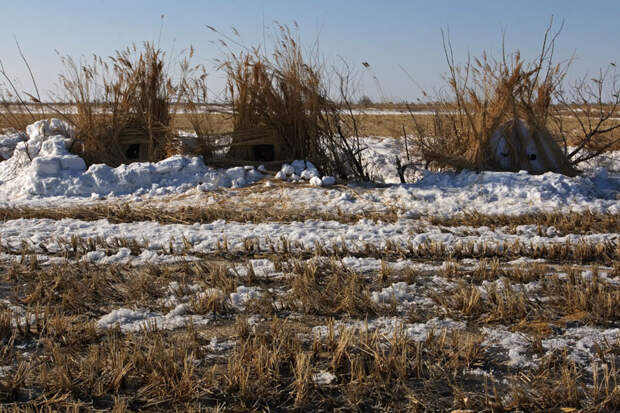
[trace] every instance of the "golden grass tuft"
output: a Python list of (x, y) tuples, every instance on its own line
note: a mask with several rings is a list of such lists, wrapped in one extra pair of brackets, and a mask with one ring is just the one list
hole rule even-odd
[[(439, 168), (479, 170), (506, 170), (497, 160), (491, 140), (494, 134), (502, 128), (506, 139), (509, 164), (508, 170), (517, 171), (530, 163), (525, 150), (528, 140), (532, 140), (538, 148), (538, 158), (544, 169), (562, 173), (573, 176), (577, 173), (572, 167), (566, 154), (562, 152), (549, 132), (551, 121), (553, 98), (559, 89), (566, 72), (566, 67), (553, 62), (554, 44), (559, 33), (551, 34), (551, 24), (545, 33), (539, 55), (530, 61), (523, 60), (518, 50), (509, 57), (502, 45), (502, 56), (496, 60), (483, 53), (481, 58), (474, 58), (462, 66), (456, 64), (450, 39), (444, 34), (444, 51), (449, 70), (446, 80), (450, 95), (437, 98), (437, 104), (431, 125), (420, 122), (413, 115), (414, 129), (413, 147), (421, 154), (427, 164)], [(527, 126), (529, 136), (522, 136), (521, 123)], [(541, 173), (533, 168), (530, 172)]]
[[(338, 75), (338, 96), (345, 106), (345, 111), (330, 96), (330, 75), (326, 70), (318, 49), (318, 41), (312, 48), (304, 49), (297, 34), (286, 25), (276, 24), (273, 46), (264, 45), (252, 48), (243, 48), (241, 52), (230, 51), (220, 64), (228, 79), (227, 88), (233, 111), (233, 126), (236, 131), (245, 131), (257, 128), (267, 128), (275, 132), (276, 142), (257, 142), (274, 144), (275, 155), (284, 160), (302, 159), (311, 161), (325, 174), (337, 175), (343, 178), (369, 179), (360, 155), (363, 148), (360, 142), (358, 124), (350, 105), (353, 80), (348, 66)], [(229, 156), (239, 158), (248, 157), (250, 146), (242, 141), (233, 142)]]
[(151, 43), (145, 42), (141, 50), (135, 45), (116, 52), (115, 56), (105, 59), (95, 56), (92, 63), (78, 63), (70, 57), (62, 57), (66, 72), (60, 78), (64, 92), (77, 109), (77, 114), (62, 116), (75, 126), (78, 141), (72, 149), (83, 157), (89, 163), (100, 162), (116, 165), (128, 162), (127, 144), (141, 144), (145, 146), (144, 151), (145, 160), (156, 161), (163, 158), (165, 148), (170, 142), (172, 137), (171, 124), (171, 106), (178, 90), (167, 70), (164, 52)]

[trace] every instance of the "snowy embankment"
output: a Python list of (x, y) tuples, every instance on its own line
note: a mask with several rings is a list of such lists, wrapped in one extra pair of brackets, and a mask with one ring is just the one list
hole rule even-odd
[[(368, 185), (318, 189), (311, 186), (332, 186), (334, 180), (330, 177), (321, 177), (313, 165), (298, 161), (283, 166), (276, 178), (285, 181), (310, 184), (280, 191), (277, 187), (270, 191), (261, 191), (260, 196), (275, 203), (286, 197), (291, 207), (306, 210), (352, 213), (393, 210), (405, 217), (428, 215), (452, 216), (461, 212), (514, 215), (554, 211), (587, 211), (616, 214), (620, 212), (620, 175), (612, 171), (619, 169), (618, 154), (610, 153), (602, 162), (608, 168), (599, 168), (595, 162), (590, 164), (585, 174), (572, 178), (553, 173), (536, 175), (495, 172), (475, 173), (467, 170), (461, 173), (435, 172), (410, 168), (412, 184), (400, 184), (395, 165), (395, 156), (405, 157), (402, 141), (397, 139), (365, 138), (360, 143), (368, 149), (363, 152), (363, 159), (372, 178), (384, 185)], [(58, 120), (36, 122), (28, 127), (27, 135), (12, 134), (0, 136), (1, 155), (9, 158), (0, 163), (0, 205), (9, 206), (32, 205), (57, 206), (69, 203), (95, 202), (101, 199), (135, 201), (148, 197), (150, 202), (159, 202), (156, 197), (174, 194), (185, 194), (185, 202), (204, 203), (201, 193), (222, 188), (241, 188), (266, 177), (254, 167), (237, 167), (224, 170), (207, 167), (199, 157), (175, 156), (156, 163), (134, 163), (113, 168), (105, 165), (91, 165), (88, 169), (81, 158), (68, 152), (71, 140), (62, 135), (69, 127)], [(268, 180), (265, 185), (272, 186), (274, 181)]]
[[(26, 204), (28, 200), (53, 197), (72, 198), (89, 198), (112, 197), (124, 195), (163, 195), (173, 193), (181, 193), (194, 188), (205, 191), (223, 187), (242, 187), (255, 182), (264, 176), (252, 167), (238, 167), (224, 170), (207, 167), (199, 157), (175, 156), (156, 163), (134, 163), (113, 168), (102, 164), (92, 165), (87, 169), (83, 159), (68, 152), (73, 140), (60, 133), (68, 129), (67, 125), (57, 120), (37, 122), (27, 128), (28, 140), (19, 141), (19, 135), (10, 135), (0, 140), (9, 144), (15, 143), (11, 157), (0, 164), (0, 196), (6, 201), (22, 201)], [(4, 151), (11, 153), (10, 147)]]

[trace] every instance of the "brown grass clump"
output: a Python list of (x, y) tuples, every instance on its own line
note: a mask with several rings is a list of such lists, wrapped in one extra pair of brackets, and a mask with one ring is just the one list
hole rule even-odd
[[(274, 34), (273, 50), (266, 51), (267, 45), (250, 49), (244, 47), (240, 53), (230, 51), (221, 65), (228, 78), (228, 93), (232, 103), (234, 129), (239, 132), (257, 128), (268, 128), (274, 131), (277, 142), (234, 142), (230, 152), (233, 157), (247, 157), (248, 144), (274, 143), (276, 156), (286, 160), (301, 159), (312, 161), (323, 173), (355, 178), (368, 179), (361, 157), (362, 147), (359, 138), (359, 132), (353, 111), (341, 111), (340, 105), (334, 102), (330, 96), (329, 77), (321, 60), (317, 46), (307, 51), (303, 49), (299, 39), (287, 26), (278, 24)], [(339, 99), (347, 106), (351, 99), (352, 75), (346, 66), (344, 72), (337, 74)]]
[(493, 228), (508, 226), (512, 232), (520, 225), (539, 225), (540, 236), (545, 236), (544, 230), (553, 227), (562, 234), (598, 232), (614, 233), (620, 231), (620, 214), (603, 214), (586, 211), (567, 213), (551, 212), (511, 216), (497, 215), (485, 215), (474, 212), (467, 212), (450, 218), (440, 217), (430, 217), (429, 221), (435, 225), (450, 226), (459, 226), (463, 225), (475, 227), (486, 226)]
[(362, 279), (356, 274), (349, 271), (344, 267), (333, 262), (328, 266), (306, 261), (293, 264), (293, 270), (296, 275), (291, 281), (291, 288), (285, 300), (289, 306), (305, 314), (336, 315), (340, 314), (355, 315), (373, 315), (377, 313), (378, 309), (371, 299)]
[[(413, 116), (416, 132), (413, 143), (428, 164), (443, 168), (479, 170), (512, 170), (527, 169), (537, 173), (543, 172), (529, 165), (531, 155), (526, 152), (527, 142), (531, 140), (537, 147), (538, 162), (542, 164), (544, 169), (571, 175), (576, 173), (548, 131), (551, 119), (552, 101), (565, 75), (565, 67), (553, 63), (554, 43), (559, 32), (550, 37), (551, 25), (545, 33), (540, 54), (530, 62), (524, 61), (518, 51), (509, 58), (504, 50), (500, 60), (491, 59), (484, 53), (480, 59), (476, 58), (462, 66), (456, 65), (450, 40), (444, 36), (444, 50), (449, 69), (447, 81), (451, 96), (440, 99), (430, 128), (419, 122)], [(497, 158), (492, 137), (500, 130), (505, 137), (507, 155), (510, 167), (502, 166)]]
[(259, 223), (264, 222), (286, 222), (303, 221), (313, 219), (346, 223), (355, 223), (362, 219), (380, 220), (386, 222), (393, 222), (399, 219), (395, 211), (387, 212), (373, 212), (354, 214), (331, 212), (321, 212), (290, 208), (253, 209), (236, 207), (231, 203), (227, 202), (220, 205), (216, 204), (208, 207), (194, 206), (188, 206), (172, 210), (157, 207), (133, 206), (125, 204), (96, 205), (56, 208), (31, 208), (27, 207), (11, 208), (0, 208), (0, 220), (4, 220), (36, 218), (46, 218), (53, 219), (72, 218), (87, 221), (106, 219), (114, 223), (123, 223), (145, 221), (154, 221), (164, 224), (179, 224), (208, 223), (222, 219), (227, 221)]
[(70, 104), (77, 107), (77, 115), (65, 115), (64, 118), (75, 126), (79, 147), (72, 148), (86, 159), (87, 163), (102, 162), (114, 165), (125, 163), (129, 160), (127, 145), (143, 144), (142, 154), (138, 153), (134, 158), (152, 161), (162, 159), (165, 147), (169, 144), (172, 132), (170, 128), (172, 105), (178, 89), (173, 82), (165, 60), (165, 52), (147, 41), (140, 50), (136, 45), (116, 52), (115, 56), (105, 59), (95, 56), (92, 63), (84, 64), (75, 62), (70, 56), (61, 58), (67, 72), (59, 78)]
[(563, 314), (568, 317), (576, 316), (580, 319), (585, 319), (600, 325), (614, 325), (620, 318), (620, 287), (600, 279), (598, 269), (593, 267), (591, 279), (587, 279), (576, 271), (570, 269), (566, 281), (560, 281), (556, 276), (544, 280), (543, 288), (547, 294), (553, 297), (554, 305), (561, 309)]
[[(580, 271), (569, 267), (566, 279), (561, 279), (556, 275), (546, 274), (541, 269), (531, 268), (532, 274), (521, 281), (527, 283), (537, 279), (541, 284), (537, 291), (527, 291), (512, 282), (515, 278), (503, 278), (496, 277), (493, 282), (482, 288), (460, 280), (457, 286), (443, 293), (432, 293), (431, 297), (437, 304), (441, 305), (450, 316), (465, 317), (483, 323), (492, 323), (513, 324), (517, 330), (527, 329), (551, 333), (549, 323), (553, 322), (561, 324), (575, 321), (592, 323), (596, 325), (611, 326), (617, 321), (620, 308), (620, 288), (613, 284), (600, 279), (597, 268), (593, 266), (591, 280), (581, 276)], [(526, 274), (519, 271), (515, 274), (520, 277)], [(545, 297), (544, 303), (540, 300), (541, 296)]]

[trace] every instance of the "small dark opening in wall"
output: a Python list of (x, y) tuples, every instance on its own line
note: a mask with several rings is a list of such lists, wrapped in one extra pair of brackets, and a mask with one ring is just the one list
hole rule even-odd
[(128, 160), (135, 160), (139, 159), (140, 149), (140, 144), (130, 144), (127, 149), (125, 154)]
[(269, 162), (275, 160), (275, 150), (274, 145), (268, 144), (261, 144), (259, 145), (254, 145), (252, 149), (253, 151), (254, 158), (256, 161)]
[(536, 160), (537, 157), (536, 154), (532, 154), (529, 156), (530, 160)]

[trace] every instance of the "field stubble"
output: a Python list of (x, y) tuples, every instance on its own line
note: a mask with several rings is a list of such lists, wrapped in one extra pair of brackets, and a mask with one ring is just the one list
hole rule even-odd
[[(617, 245), (575, 244), (487, 249), (462, 246), (457, 251), (434, 243), (407, 249), (387, 239), (383, 245), (370, 245), (354, 250), (343, 245), (296, 246), (282, 239), (263, 249), (250, 241), (242, 251), (232, 250), (225, 242), (210, 254), (196, 254), (191, 243), (169, 254), (192, 261), (156, 265), (94, 264), (80, 260), (90, 251), (104, 251), (111, 256), (120, 248), (129, 248), (136, 257), (149, 245), (129, 240), (95, 240), (76, 237), (62, 241), (57, 263), (45, 265), (37, 261), (37, 246), (23, 245), (21, 250), (3, 244), (3, 251), (14, 257), (3, 264), (0, 320), (2, 376), (0, 380), (0, 399), (16, 409), (157, 410), (308, 410), (453, 410), (610, 411), (620, 407), (619, 372), (620, 256)], [(544, 214), (518, 217), (465, 216), (451, 220), (427, 218), (426, 226), (495, 225), (508, 228), (526, 223), (568, 230), (571, 221), (574, 230), (583, 234), (617, 230), (617, 216), (589, 214)], [(60, 219), (72, 216), (85, 220), (105, 218), (122, 222), (141, 219), (174, 221), (157, 209), (92, 206), (54, 210), (30, 209), (3, 211), (6, 220), (22, 217)], [(189, 209), (169, 215), (188, 223), (228, 218), (224, 212)], [(283, 212), (267, 216), (247, 217), (251, 221), (296, 219), (298, 215)], [(361, 218), (390, 220), (386, 217), (315, 217), (350, 222)], [(124, 308), (126, 318), (117, 318), (118, 324), (103, 321)]]

